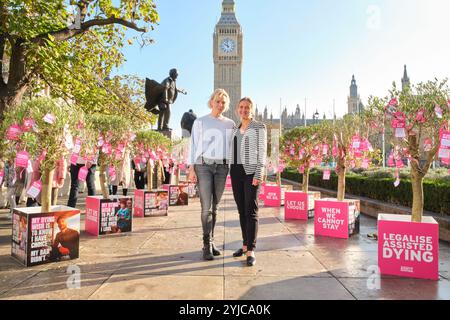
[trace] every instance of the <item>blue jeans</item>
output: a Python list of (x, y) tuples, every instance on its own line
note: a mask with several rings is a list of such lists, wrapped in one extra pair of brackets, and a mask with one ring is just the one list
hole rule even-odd
[(206, 246), (213, 241), (214, 235), (214, 230), (216, 222), (216, 218), (219, 204), (225, 188), (226, 178), (229, 171), (229, 166), (226, 164), (195, 164), (194, 169), (197, 177), (201, 206), (201, 217), (203, 232), (203, 241)]

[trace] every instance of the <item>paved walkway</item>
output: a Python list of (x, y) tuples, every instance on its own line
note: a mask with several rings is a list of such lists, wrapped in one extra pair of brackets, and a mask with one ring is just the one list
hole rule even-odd
[[(200, 208), (199, 199), (193, 199), (188, 207), (170, 207), (169, 217), (137, 218), (133, 221), (133, 233), (128, 235), (116, 235), (97, 238), (84, 233), (84, 218), (81, 226), (80, 258), (76, 260), (27, 268), (22, 267), (10, 257), (11, 226), (6, 218), (6, 210), (0, 210), (0, 299), (220, 299), (261, 299), (265, 300), (288, 299), (450, 299), (450, 245), (440, 242), (440, 281), (433, 281), (385, 277), (380, 280), (380, 289), (368, 289), (369, 268), (377, 265), (377, 242), (366, 237), (367, 233), (376, 231), (376, 219), (361, 217), (361, 234), (347, 240), (322, 237), (314, 237), (313, 221), (283, 221), (283, 208), (261, 208), (256, 267), (246, 267), (244, 258), (234, 258), (231, 253), (241, 246), (240, 228), (235, 204), (230, 191), (226, 191), (216, 230), (216, 243), (224, 250), (224, 254), (211, 262), (201, 260), (202, 235), (199, 214)], [(81, 270), (81, 289), (67, 289), (67, 267), (76, 264)], [(79, 207), (84, 209), (83, 198)]]

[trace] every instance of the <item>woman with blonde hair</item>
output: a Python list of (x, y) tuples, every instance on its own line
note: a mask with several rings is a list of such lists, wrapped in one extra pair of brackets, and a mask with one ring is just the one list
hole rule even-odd
[(208, 103), (211, 112), (207, 115), (196, 119), (193, 124), (190, 145), (190, 153), (188, 161), (189, 169), (188, 181), (197, 182), (199, 191), (201, 206), (201, 217), (203, 233), (203, 258), (206, 260), (212, 260), (221, 253), (214, 243), (214, 231), (218, 207), (225, 188), (225, 184), (229, 169), (227, 162), (227, 157), (232, 130), (234, 121), (222, 115), (227, 111), (229, 107), (230, 99), (228, 93), (222, 89), (216, 89), (211, 96)]
[(246, 97), (240, 100), (236, 110), (240, 118), (240, 124), (236, 127), (234, 127), (231, 142), (229, 162), (231, 165), (230, 174), (234, 198), (239, 212), (240, 223), (243, 240), (243, 246), (233, 254), (234, 258), (246, 254), (246, 261), (248, 266), (255, 266), (256, 260), (254, 251), (256, 247), (256, 241), (258, 229), (258, 202), (257, 197), (260, 185), (263, 179), (264, 168), (266, 164), (267, 136), (266, 128), (264, 124), (253, 119), (254, 113), (254, 103), (250, 98)]

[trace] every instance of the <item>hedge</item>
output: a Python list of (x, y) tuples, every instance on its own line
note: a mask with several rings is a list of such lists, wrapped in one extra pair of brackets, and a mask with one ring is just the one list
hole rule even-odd
[[(356, 196), (365, 197), (408, 207), (412, 207), (412, 187), (409, 179), (402, 179), (398, 187), (394, 186), (394, 178), (374, 178), (350, 173), (346, 178), (346, 193)], [(450, 182), (444, 181), (424, 179), (423, 185), (424, 193), (424, 210), (442, 214), (443, 215), (450, 215)], [(309, 181), (310, 185), (330, 190), (337, 191), (338, 179), (336, 173), (332, 171), (330, 180), (323, 180), (321, 171), (314, 169), (310, 171), (310, 177)], [(296, 169), (288, 168), (282, 174), (283, 178), (301, 183), (303, 179)]]

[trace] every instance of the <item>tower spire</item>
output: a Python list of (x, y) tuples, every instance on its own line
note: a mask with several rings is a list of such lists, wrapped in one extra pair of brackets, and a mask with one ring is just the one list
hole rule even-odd
[(408, 66), (404, 65), (404, 72), (402, 80), (402, 90), (404, 90), (408, 87), (410, 86), (410, 80), (407, 73), (407, 67)]

